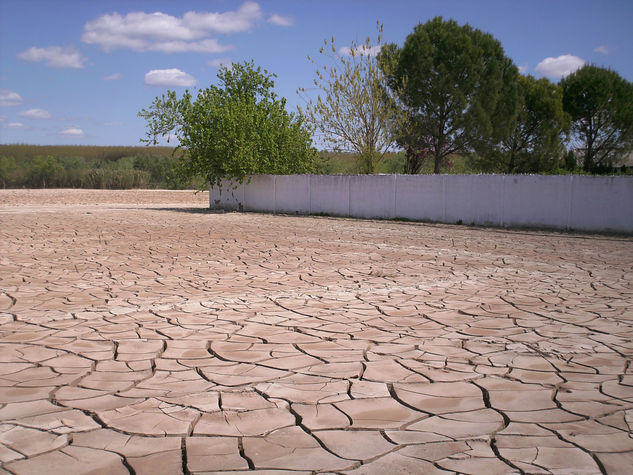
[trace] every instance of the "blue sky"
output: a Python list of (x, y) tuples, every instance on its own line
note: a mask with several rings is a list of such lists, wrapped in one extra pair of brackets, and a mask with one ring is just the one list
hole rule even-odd
[(290, 111), (304, 102), (295, 90), (311, 86), (315, 70), (306, 55), (316, 56), (324, 38), (334, 37), (339, 48), (362, 42), (368, 36), (375, 39), (377, 19), (384, 23), (384, 41), (402, 44), (414, 26), (438, 15), (474, 26), (495, 36), (522, 72), (556, 81), (586, 62), (613, 69), (633, 82), (633, 0), (495, 0), (283, 1), (196, 1), (0, 0), (0, 143), (138, 145), (146, 126), (136, 113), (151, 104), (153, 98), (169, 89), (180, 91), (202, 89), (215, 82), (219, 64), (253, 59), (255, 63), (277, 74), (276, 93), (287, 98)]

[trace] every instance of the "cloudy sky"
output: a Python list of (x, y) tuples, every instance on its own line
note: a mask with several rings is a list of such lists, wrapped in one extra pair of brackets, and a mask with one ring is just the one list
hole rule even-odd
[(346, 54), (353, 42), (362, 43), (367, 36), (375, 38), (378, 18), (384, 25), (384, 41), (402, 44), (415, 25), (439, 15), (492, 33), (523, 73), (557, 81), (587, 62), (609, 67), (633, 82), (633, 0), (431, 0), (245, 1), (211, 0), (200, 1), (128, 0), (91, 1), (83, 0), (0, 0), (0, 143), (136, 145), (144, 134), (144, 122), (135, 114), (152, 103), (153, 98), (171, 88), (178, 91), (202, 89), (215, 82), (219, 66), (249, 59), (277, 74), (276, 93), (287, 98), (290, 110), (304, 102), (295, 92), (300, 87), (310, 88), (315, 70), (306, 55), (316, 56), (324, 38), (334, 37), (340, 54)]

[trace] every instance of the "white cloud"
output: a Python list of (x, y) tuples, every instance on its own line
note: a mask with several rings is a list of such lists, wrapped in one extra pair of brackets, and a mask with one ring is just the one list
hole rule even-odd
[(60, 135), (70, 136), (77, 137), (84, 136), (85, 134), (83, 130), (81, 128), (77, 127), (70, 127), (59, 132)]
[(294, 24), (294, 20), (292, 17), (288, 16), (281, 16), (277, 14), (273, 14), (268, 20), (269, 23), (276, 25), (285, 27), (290, 26)]
[(5, 116), (1, 116), (0, 114), (0, 122), (2, 122), (6, 121), (7, 117)]
[(6, 128), (13, 129), (19, 129), (26, 128), (24, 124), (19, 122), (11, 122), (6, 125)]
[(107, 127), (119, 127), (124, 125), (124, 123), (123, 122), (115, 121), (113, 122), (105, 122), (103, 125)]
[(113, 81), (122, 79), (123, 75), (120, 73), (114, 73), (114, 74), (107, 76), (103, 78), (106, 81)]
[(528, 70), (528, 66), (526, 65), (521, 65), (517, 67), (519, 68), (518, 69), (520, 74), (526, 74)]
[(248, 1), (243, 4), (237, 11), (231, 11), (223, 13), (209, 13), (187, 12), (183, 17), (183, 22), (190, 28), (200, 31), (224, 34), (246, 31), (251, 29), (257, 20), (261, 19), (262, 13), (260, 6), (257, 3)]
[(595, 48), (594, 47), (594, 52), (596, 52), (607, 55), (611, 53), (611, 48), (605, 45), (601, 45)]
[(338, 51), (339, 55), (351, 56), (353, 50), (356, 55), (377, 56), (381, 49), (382, 45), (371, 46), (367, 47), (364, 43), (363, 45), (354, 46), (353, 49), (347, 46), (341, 47)]
[(209, 38), (209, 34), (227, 34), (250, 30), (262, 16), (261, 8), (255, 2), (246, 2), (239, 9), (222, 13), (189, 11), (179, 18), (160, 12), (151, 13), (133, 12), (123, 16), (117, 13), (103, 15), (85, 24), (82, 42), (99, 45), (103, 50), (108, 51), (119, 48), (131, 49), (135, 51), (156, 51), (168, 53), (184, 52), (219, 53), (232, 49), (231, 45), (220, 45), (216, 39)]
[(211, 60), (206, 63), (210, 66), (219, 68), (222, 67), (226, 67), (230, 69), (232, 65), (232, 60), (229, 58), (217, 58), (212, 60)]
[(216, 39), (205, 39), (207, 40), (189, 42), (185, 41), (166, 41), (153, 43), (147, 47), (147, 51), (156, 51), (166, 53), (195, 52), (213, 54), (220, 53), (233, 49), (233, 45), (220, 45)]
[(76, 69), (83, 68), (86, 60), (82, 55), (71, 46), (66, 47), (54, 46), (44, 48), (33, 47), (22, 52), (18, 53), (17, 57), (24, 60), (34, 62), (40, 62), (44, 61), (48, 67), (57, 68), (72, 68)]
[(174, 69), (156, 70), (152, 70), (147, 73), (144, 78), (145, 85), (164, 87), (177, 86), (183, 87), (192, 86), (196, 85), (196, 79), (192, 76), (178, 69), (172, 68)]
[(19, 114), (20, 116), (35, 119), (47, 119), (51, 118), (51, 114), (47, 111), (43, 109), (29, 109), (25, 111), (24, 111)]
[(22, 97), (16, 92), (5, 89), (0, 89), (0, 106), (13, 106), (21, 104), (23, 101)]
[(542, 75), (548, 77), (548, 78), (559, 79), (572, 73), (586, 64), (585, 60), (579, 57), (568, 54), (555, 57), (547, 57), (536, 66), (536, 71)]

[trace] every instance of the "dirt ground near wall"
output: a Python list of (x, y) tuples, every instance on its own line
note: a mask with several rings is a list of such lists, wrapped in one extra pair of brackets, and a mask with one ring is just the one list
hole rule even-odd
[(0, 206), (7, 207), (20, 206), (37, 207), (42, 206), (47, 207), (53, 205), (82, 205), (87, 206), (120, 204), (125, 205), (138, 205), (155, 206), (167, 204), (177, 206), (208, 207), (209, 201), (209, 191), (197, 192), (189, 190), (168, 191), (162, 190), (101, 190), (77, 189), (11, 189), (9, 190), (0, 190)]
[(165, 474), (260, 470), (307, 473), (628, 473), (633, 463), (633, 238), (497, 230), (381, 221), (208, 212), (208, 194), (177, 191), (0, 190), (0, 473), (108, 473)]

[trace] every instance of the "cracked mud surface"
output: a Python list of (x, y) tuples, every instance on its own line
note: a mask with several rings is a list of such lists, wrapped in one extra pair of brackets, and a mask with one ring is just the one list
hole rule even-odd
[(0, 473), (111, 473), (164, 474), (258, 470), (363, 473), (626, 473), (633, 463), (633, 239), (355, 220), (204, 212), (209, 194), (144, 191), (0, 191)]

